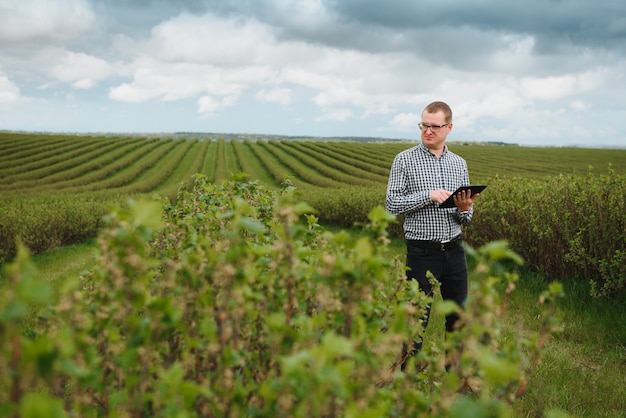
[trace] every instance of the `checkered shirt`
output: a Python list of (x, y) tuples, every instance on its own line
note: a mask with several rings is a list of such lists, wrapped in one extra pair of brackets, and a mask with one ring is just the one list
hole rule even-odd
[(403, 214), (405, 238), (409, 240), (425, 240), (443, 242), (453, 239), (461, 234), (461, 226), (469, 223), (473, 213), (472, 207), (467, 214), (461, 214), (457, 208), (439, 208), (439, 204), (430, 200), (430, 190), (441, 189), (455, 191), (458, 187), (470, 185), (467, 165), (464, 159), (445, 148), (443, 154), (438, 158), (429, 151), (426, 146), (421, 143), (416, 146), (401, 152), (395, 157), (390, 172), (386, 196), (386, 208), (388, 212), (397, 215)]

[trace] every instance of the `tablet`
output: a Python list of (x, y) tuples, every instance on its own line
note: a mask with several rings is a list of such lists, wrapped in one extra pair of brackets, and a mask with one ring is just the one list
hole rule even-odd
[(471, 186), (462, 186), (457, 189), (452, 195), (439, 205), (440, 208), (452, 208), (456, 206), (453, 199), (454, 195), (455, 195), (461, 191), (466, 190), (471, 190), (471, 194), (472, 196), (483, 191), (487, 186), (485, 185), (475, 185)]

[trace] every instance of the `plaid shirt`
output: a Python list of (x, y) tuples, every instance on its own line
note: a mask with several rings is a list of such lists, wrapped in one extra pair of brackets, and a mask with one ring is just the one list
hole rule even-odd
[(470, 185), (467, 165), (464, 159), (448, 150), (447, 145), (442, 155), (438, 158), (429, 151), (423, 143), (401, 152), (396, 156), (391, 167), (386, 196), (386, 210), (394, 215), (405, 214), (404, 224), (405, 238), (411, 240), (426, 240), (440, 242), (445, 242), (457, 237), (461, 234), (461, 226), (469, 223), (473, 213), (472, 206), (467, 214), (461, 214), (457, 208), (442, 208), (430, 199), (430, 190), (443, 189), (454, 191), (461, 186)]

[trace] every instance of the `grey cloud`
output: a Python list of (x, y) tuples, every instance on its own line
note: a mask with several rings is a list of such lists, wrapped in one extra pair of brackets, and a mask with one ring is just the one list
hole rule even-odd
[[(598, 0), (592, 3), (581, 0), (534, 0), (507, 2), (492, 0), (457, 2), (434, 0), (423, 1), (397, 0), (382, 2), (378, 0), (324, 0), (320, 3), (288, 2), (273, 0), (247, 0), (173, 1), (145, 0), (137, 3), (120, 0), (112, 0), (130, 12), (149, 9), (171, 17), (173, 10), (197, 13), (206, 12), (222, 16), (252, 18), (273, 27), (277, 37), (282, 40), (293, 40), (343, 49), (351, 49), (378, 54), (401, 52), (417, 56), (439, 65), (481, 70), (490, 65), (493, 55), (509, 48), (508, 37), (532, 37), (533, 43), (531, 53), (535, 60), (533, 71), (544, 68), (547, 74), (551, 68), (568, 66), (573, 69), (580, 65), (578, 57), (587, 49), (614, 52), (621, 55), (626, 42), (626, 8), (626, 1)], [(312, 14), (310, 6), (321, 5), (320, 9)], [(523, 74), (525, 69), (517, 66), (514, 72)], [(612, 59), (606, 53), (603, 58)]]
[(112, 31), (136, 36), (149, 33), (152, 27), (166, 20), (185, 12), (193, 14), (197, 14), (204, 13), (210, 10), (209, 4), (214, 2), (203, 0), (95, 0), (93, 3), (95, 9), (105, 22), (106, 26)]
[(626, 48), (626, 2), (609, 0), (590, 2), (583, 0), (543, 0), (509, 1), (492, 0), (457, 2), (437, 0), (420, 1), (410, 0), (396, 0), (384, 2), (377, 0), (322, 0), (325, 7), (326, 21), (305, 23), (292, 9), (284, 9), (284, 3), (270, 0), (217, 1), (221, 11), (251, 15), (279, 29), (282, 37), (345, 49), (353, 49), (376, 54), (402, 52), (417, 56), (434, 64), (480, 71), (499, 71), (493, 59), (498, 54), (506, 53), (515, 46), (512, 38), (533, 40), (528, 55), (533, 59), (532, 66), (527, 67), (505, 62), (502, 71), (522, 75), (529, 71), (538, 76), (550, 74), (561, 69), (572, 71), (589, 66), (587, 60), (591, 50), (597, 65), (614, 65)]
[[(491, 0), (458, 2), (435, 0), (394, 0), (383, 2), (379, 0), (323, 0), (319, 3), (291, 2), (267, 0), (95, 0), (95, 8), (116, 13), (109, 25), (124, 25), (128, 31), (145, 29), (181, 12), (198, 13), (210, 12), (217, 15), (251, 17), (274, 27), (284, 39), (293, 39), (345, 48), (368, 50), (375, 52), (387, 50), (413, 50), (416, 42), (433, 46), (450, 44), (444, 32), (470, 34), (470, 41), (485, 42), (484, 50), (496, 46), (490, 41), (496, 35), (508, 34), (531, 35), (536, 38), (535, 54), (551, 54), (575, 46), (622, 50), (626, 43), (626, 2), (610, 0), (541, 0), (509, 1)], [(320, 4), (325, 15), (310, 15), (311, 5)], [(467, 43), (467, 38), (456, 39), (455, 44)], [(426, 36), (415, 39), (414, 34), (421, 32)], [(479, 50), (482, 45), (478, 44), (472, 49)]]
[(582, 0), (542, 0), (510, 1), (488, 0), (479, 2), (471, 1), (462, 2), (402, 0), (384, 3), (374, 0), (341, 0), (326, 2), (337, 14), (350, 21), (355, 21), (398, 29), (415, 28), (428, 28), (433, 30), (433, 39), (437, 37), (439, 28), (468, 26), (491, 32), (509, 32), (537, 35), (546, 48), (556, 42), (570, 42), (574, 44), (605, 47), (609, 46), (618, 47), (626, 41), (626, 2), (609, 0), (597, 0), (593, 2)]
[(88, 4), (79, 1), (64, 3), (46, 3), (36, 8), (31, 8), (28, 4), (20, 3), (15, 3), (0, 7), (0, 49), (19, 48), (23, 46), (36, 45), (41, 43), (54, 44), (62, 43), (77, 37), (83, 36), (90, 31), (96, 17)]

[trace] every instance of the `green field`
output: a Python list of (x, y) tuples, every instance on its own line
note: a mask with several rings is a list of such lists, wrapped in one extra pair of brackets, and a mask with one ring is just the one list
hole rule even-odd
[[(182, 185), (190, 185), (195, 174), (202, 174), (210, 181), (218, 184), (242, 173), (270, 189), (278, 189), (287, 181), (294, 186), (302, 198), (315, 208), (321, 223), (341, 227), (367, 222), (368, 211), (384, 202), (387, 177), (394, 156), (402, 150), (415, 146), (416, 142), (371, 142), (276, 140), (236, 140), (165, 137), (52, 135), (0, 132), (0, 258), (0, 262), (14, 256), (18, 237), (34, 254), (95, 238), (102, 225), (102, 218), (113, 204), (123, 204), (130, 198), (157, 195), (173, 200)], [(601, 267), (604, 281), (618, 270), (623, 256), (624, 222), (618, 214), (625, 212), (626, 193), (622, 178), (626, 173), (626, 149), (536, 148), (509, 146), (451, 144), (450, 149), (467, 159), (472, 183), (490, 185), (476, 205), (481, 214), (466, 233), (469, 241), (477, 245), (505, 237), (536, 267), (553, 276), (569, 275), (574, 267), (586, 279), (597, 281), (592, 275)], [(401, 235), (400, 225), (390, 226), (391, 235)], [(614, 228), (616, 234), (607, 235), (598, 225)], [(576, 253), (575, 244), (585, 250)], [(569, 207), (567, 211), (558, 210), (558, 206)]]
[[(580, 273), (594, 274), (600, 267), (617, 280), (623, 274), (626, 236), (624, 221), (626, 194), (626, 150), (558, 148), (536, 148), (453, 144), (449, 148), (467, 160), (472, 184), (487, 183), (490, 189), (477, 202), (476, 229), (468, 232), (477, 239), (508, 238), (531, 261), (505, 314), (503, 334), (512, 338), (532, 333), (538, 325), (537, 299), (548, 279), (564, 279), (566, 298), (559, 303), (565, 329), (548, 343), (543, 361), (530, 381), (528, 392), (513, 405), (516, 416), (539, 417), (548, 409), (558, 408), (574, 416), (622, 416), (626, 407), (625, 356), (624, 291), (599, 300), (589, 295), (589, 279), (577, 280)], [(111, 204), (125, 205), (127, 198), (158, 194), (173, 200), (182, 184), (191, 185), (194, 173), (201, 173), (217, 184), (242, 171), (270, 189), (277, 189), (288, 177), (302, 197), (318, 205), (320, 219), (330, 226), (346, 227), (363, 220), (372, 207), (382, 205), (388, 172), (395, 154), (417, 143), (403, 142), (377, 143), (285, 140), (281, 141), (240, 141), (0, 133), (0, 262), (12, 258), (16, 235), (41, 257), (35, 259), (45, 279), (53, 283), (61, 278), (76, 275), (93, 264), (94, 238), (103, 227), (101, 219)], [(395, 235), (392, 241), (396, 257), (402, 257), (402, 242)], [(506, 191), (511, 198), (501, 199), (498, 193)]]
[[(394, 142), (381, 143), (283, 140), (285, 141), (239, 141), (128, 137), (118, 137), (0, 133), (0, 193), (25, 195), (46, 193), (93, 194), (107, 194), (111, 195), (153, 192), (173, 196), (182, 182), (188, 182), (193, 174), (201, 173), (216, 182), (228, 179), (234, 174), (244, 172), (269, 187), (277, 187), (288, 175), (298, 189), (385, 185), (393, 157), (402, 150), (414, 146), (416, 142)], [(470, 169), (470, 177), (473, 183), (485, 182), (494, 177), (531, 177), (587, 172), (590, 166), (598, 173), (607, 172), (610, 163), (618, 174), (626, 174), (626, 150), (565, 148), (536, 148), (509, 146), (453, 145), (449, 148), (465, 158)]]

